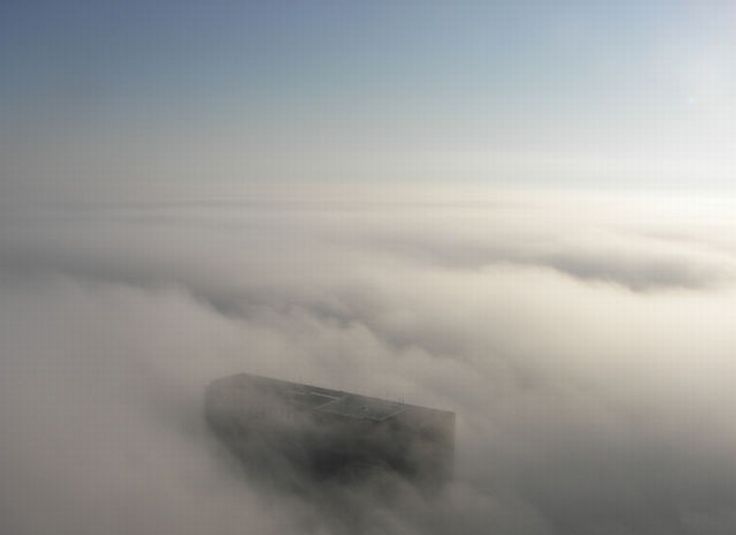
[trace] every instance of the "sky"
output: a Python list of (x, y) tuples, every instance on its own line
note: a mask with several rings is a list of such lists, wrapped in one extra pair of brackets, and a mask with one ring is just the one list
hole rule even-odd
[[(11, 535), (244, 535), (476, 535), (731, 535), (736, 532), (736, 425), (733, 417), (736, 333), (736, 199), (733, 194), (736, 64), (736, 6), (726, 1), (513, 2), (81, 1), (2, 0), (0, 4), (0, 533)], [(431, 500), (400, 483), (389, 501), (362, 485), (347, 485), (338, 500), (316, 483), (311, 494), (264, 488), (243, 473), (205, 425), (203, 397), (210, 382), (235, 373), (252, 373), (452, 411), (456, 414), (454, 478)]]
[(120, 181), (235, 184), (305, 182), (465, 181), (526, 187), (732, 189), (736, 72), (735, 7), (727, 1), (569, 2), (299, 2), (165, 1), (151, 2), (3, 2), (0, 13), (0, 111), (3, 122), (3, 180), (11, 194), (72, 188), (113, 193)]

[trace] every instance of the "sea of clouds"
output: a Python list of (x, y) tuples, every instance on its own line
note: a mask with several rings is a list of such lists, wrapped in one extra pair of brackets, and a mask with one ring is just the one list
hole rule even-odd
[[(660, 194), (641, 195), (494, 191), (447, 195), (302, 195), (298, 190), (269, 195), (43, 202), (2, 207), (0, 232), (0, 532), (12, 535), (275, 534), (318, 533), (585, 535), (736, 534), (736, 221), (731, 200)], [(203, 389), (215, 379), (242, 371), (451, 410), (457, 413), (455, 478), (442, 497), (428, 502), (408, 491), (388, 504), (355, 490), (358, 522), (350, 527), (312, 499), (260, 490), (237, 471), (207, 430), (202, 417)]]

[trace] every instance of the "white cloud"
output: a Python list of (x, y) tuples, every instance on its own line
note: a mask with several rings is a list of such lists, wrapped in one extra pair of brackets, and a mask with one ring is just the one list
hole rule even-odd
[(99, 204), (50, 208), (5, 217), (0, 237), (0, 470), (4, 482), (0, 503), (3, 530), (12, 533), (243, 533), (338, 533), (346, 527), (318, 504), (284, 495), (275, 500), (230, 471), (200, 422), (202, 389), (213, 379), (242, 370), (452, 409), (458, 414), (456, 479), (444, 500), (429, 507), (407, 493), (387, 508), (358, 495), (366, 525), (390, 533), (466, 533), (719, 534), (733, 531), (736, 429), (731, 420), (734, 334), (734, 227), (729, 217), (621, 198), (592, 202), (584, 197), (497, 192), (481, 202), (343, 199), (327, 202), (273, 198), (270, 202)]

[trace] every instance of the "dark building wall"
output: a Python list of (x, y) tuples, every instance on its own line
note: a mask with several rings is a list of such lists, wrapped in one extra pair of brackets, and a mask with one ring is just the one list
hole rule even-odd
[(379, 472), (398, 476), (422, 488), (439, 489), (452, 475), (455, 418), (453, 413), (317, 387), (243, 374), (217, 380), (207, 389), (205, 410), (208, 424), (217, 436), (251, 473), (295, 484), (301, 481), (361, 481)]

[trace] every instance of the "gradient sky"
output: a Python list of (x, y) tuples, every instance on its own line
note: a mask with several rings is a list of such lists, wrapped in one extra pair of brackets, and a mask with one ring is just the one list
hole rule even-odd
[(736, 161), (736, 7), (729, 1), (512, 2), (412, 1), (333, 2), (139, 1), (5, 1), (0, 6), (0, 143), (0, 177), (7, 192), (128, 182), (287, 181), (377, 181), (458, 180), (533, 186), (730, 188)]

